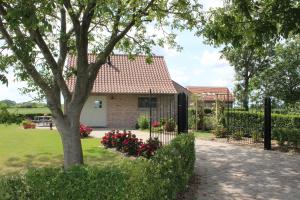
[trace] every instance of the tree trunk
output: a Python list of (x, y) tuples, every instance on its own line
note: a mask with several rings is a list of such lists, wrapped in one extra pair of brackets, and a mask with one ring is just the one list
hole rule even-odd
[(61, 136), (63, 146), (64, 156), (64, 168), (67, 169), (73, 166), (83, 164), (83, 156), (81, 142), (80, 132), (79, 128), (80, 124), (79, 117), (69, 117), (68, 115), (67, 119), (63, 120), (56, 120), (56, 125)]
[(245, 79), (243, 97), (243, 106), (246, 111), (250, 110), (249, 109), (249, 79), (247, 76)]

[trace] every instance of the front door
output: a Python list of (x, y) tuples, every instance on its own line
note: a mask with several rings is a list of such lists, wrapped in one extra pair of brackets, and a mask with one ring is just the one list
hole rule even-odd
[(83, 123), (89, 126), (96, 127), (106, 127), (107, 123), (107, 105), (106, 96), (90, 96), (86, 102), (83, 108), (80, 119), (81, 123)]

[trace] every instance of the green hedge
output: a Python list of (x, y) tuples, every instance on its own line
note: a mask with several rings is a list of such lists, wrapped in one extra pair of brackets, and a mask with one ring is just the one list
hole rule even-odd
[(72, 199), (76, 200), (78, 199), (87, 200), (91, 199), (112, 200), (166, 200), (175, 199), (177, 193), (185, 189), (189, 179), (193, 172), (195, 159), (194, 136), (185, 134), (177, 137), (168, 145), (158, 150), (155, 156), (150, 159), (138, 159), (131, 161), (125, 161), (116, 166), (98, 167), (77, 167), (67, 170), (49, 168), (29, 170), (26, 174), (0, 178), (0, 200), (46, 200), (58, 199), (63, 200)]
[[(252, 112), (240, 111), (236, 111), (234, 112), (225, 112), (225, 120), (229, 119), (229, 126), (240, 127), (244, 128), (245, 129), (256, 129), (258, 128), (263, 129), (264, 117), (263, 113), (259, 112), (258, 113)], [(300, 115), (293, 115), (277, 114), (273, 114), (272, 112), (272, 127), (275, 128), (295, 128), (300, 129)]]
[(273, 139), (277, 140), (279, 145), (281, 146), (285, 146), (289, 147), (298, 148), (300, 147), (300, 129), (290, 128), (277, 128), (273, 130), (273, 135), (272, 133)]
[(26, 119), (30, 119), (33, 120), (34, 118), (34, 116), (44, 116), (44, 114), (43, 113), (27, 114), (18, 114), (10, 113), (5, 109), (0, 109), (0, 124), (10, 124), (14, 123), (19, 124), (24, 120)]

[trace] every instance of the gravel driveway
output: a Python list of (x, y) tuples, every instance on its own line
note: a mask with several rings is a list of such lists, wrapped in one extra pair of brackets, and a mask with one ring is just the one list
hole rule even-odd
[(189, 189), (180, 199), (195, 200), (200, 200), (204, 199), (213, 200), (225, 200), (229, 199), (244, 200), (252, 199), (263, 200), (300, 200), (300, 155), (290, 155), (286, 153), (271, 151), (267, 151), (251, 147), (234, 145), (225, 143), (221, 143), (210, 141), (196, 140), (196, 147), (197, 157), (195, 170), (196, 174)]

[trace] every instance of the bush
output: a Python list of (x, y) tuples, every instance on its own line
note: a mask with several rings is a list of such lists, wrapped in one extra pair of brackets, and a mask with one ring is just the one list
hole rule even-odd
[(242, 131), (236, 131), (232, 133), (232, 138), (236, 140), (242, 140), (244, 135), (243, 135)]
[(89, 135), (93, 130), (93, 129), (87, 126), (88, 125), (80, 124), (80, 134), (82, 138), (88, 137)]
[(161, 180), (161, 188), (159, 193), (157, 193), (161, 195), (155, 195), (155, 197), (161, 197), (157, 199), (174, 199), (177, 193), (184, 190), (187, 184), (189, 179), (193, 173), (194, 169), (195, 157), (194, 136), (190, 134), (181, 134), (171, 141), (171, 144), (163, 148), (159, 149), (155, 155), (152, 159), (157, 169), (157, 172)]
[(128, 137), (124, 140), (122, 144), (123, 144), (122, 152), (123, 150), (123, 152), (128, 154), (129, 155), (137, 156), (138, 154), (138, 150), (140, 146), (142, 143), (142, 141), (137, 138), (135, 134), (128, 134)]
[[(225, 119), (229, 119), (229, 125), (233, 127), (242, 127), (245, 129), (251, 130), (263, 127), (264, 120), (264, 116), (263, 113), (258, 112), (258, 113), (243, 111), (232, 111), (228, 112), (225, 112)], [(300, 129), (300, 115), (294, 115), (274, 114), (272, 112), (272, 124), (273, 128), (295, 128)]]
[(251, 134), (251, 136), (253, 140), (254, 143), (260, 143), (262, 140), (262, 133), (258, 131), (253, 131)]
[(14, 123), (19, 124), (26, 118), (24, 116), (16, 115), (17, 114), (12, 114), (8, 112), (7, 107), (3, 106), (1, 107), (0, 108), (0, 124), (10, 124)]
[(204, 129), (205, 131), (209, 131), (215, 129), (216, 127), (217, 122), (216, 121), (215, 116), (205, 116), (204, 119)]
[(156, 151), (160, 148), (162, 144), (161, 143), (158, 139), (159, 138), (153, 138), (155, 139), (149, 138), (146, 143), (141, 144), (138, 150), (137, 151), (139, 156), (143, 156), (147, 158), (149, 158), (153, 156), (154, 156), (155, 152)]
[(177, 137), (168, 145), (158, 150), (156, 155), (150, 160), (146, 159), (127, 160), (116, 165), (104, 167), (94, 167), (80, 166), (65, 170), (54, 168), (49, 168), (30, 170), (24, 175), (8, 176), (0, 178), (0, 200), (13, 200), (17, 199), (26, 200), (37, 200), (58, 199), (62, 200), (77, 199), (116, 200), (170, 200), (175, 198), (178, 192), (184, 190), (189, 179), (193, 172), (195, 159), (194, 136), (185, 134)]
[(14, 123), (17, 124), (21, 124), (25, 119), (32, 120), (34, 119), (34, 116), (44, 116), (44, 113), (37, 113), (31, 114), (33, 113), (27, 114), (21, 114), (9, 113), (7, 109), (8, 108), (2, 107), (0, 109), (0, 124), (10, 124)]
[(26, 129), (35, 129), (36, 127), (35, 123), (31, 122), (33, 121), (28, 120), (24, 120), (22, 123), (23, 128)]
[(165, 123), (164, 127), (167, 132), (171, 132), (175, 131), (176, 124), (174, 119), (170, 118), (172, 119), (168, 119)]
[(226, 130), (222, 125), (220, 125), (216, 126), (216, 128), (211, 132), (218, 138), (225, 138), (226, 136), (227, 131)]
[(140, 117), (139, 115), (138, 121), (138, 125), (140, 129), (145, 130), (143, 129), (148, 129), (149, 127), (150, 122), (149, 124), (149, 118), (147, 116), (143, 115), (141, 115)]
[(138, 156), (138, 150), (143, 143), (141, 139), (136, 138), (136, 135), (131, 133), (129, 130), (128, 134), (124, 129), (123, 133), (121, 133), (117, 130), (118, 131), (112, 131), (105, 134), (105, 136), (103, 136), (101, 142), (105, 147), (110, 148), (115, 148), (119, 151), (126, 153), (129, 155), (136, 156)]
[(300, 129), (281, 128), (277, 128), (272, 131), (272, 133), (273, 139), (277, 140), (278, 144), (282, 147), (284, 146), (296, 148), (299, 148), (300, 144)]
[[(204, 127), (204, 111), (201, 109), (198, 110), (197, 117), (196, 115), (196, 110), (194, 109), (188, 109), (188, 125), (189, 129), (194, 129), (195, 131), (196, 127), (196, 122), (197, 124), (197, 128), (198, 130), (202, 130)], [(196, 119), (197, 118), (197, 121)]]

